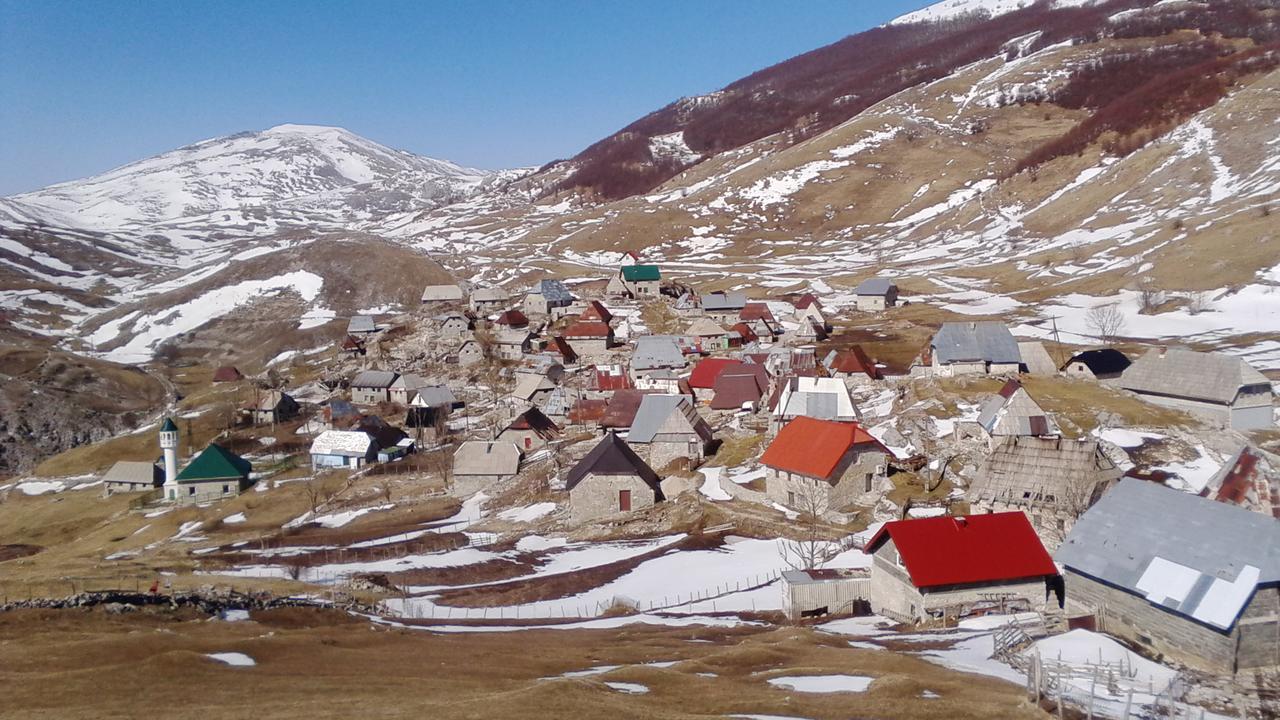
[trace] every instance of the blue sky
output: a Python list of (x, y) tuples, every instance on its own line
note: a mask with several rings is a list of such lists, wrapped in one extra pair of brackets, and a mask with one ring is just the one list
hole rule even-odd
[(873, 26), (925, 3), (921, 0), (809, 0), (805, 2), (742, 0), (527, 2), (349, 2), (129, 1), (0, 0), (0, 196), (92, 174), (201, 139), (290, 122), (341, 126), (387, 145), (483, 168), (535, 165), (564, 157), (678, 97), (709, 92), (751, 72)]

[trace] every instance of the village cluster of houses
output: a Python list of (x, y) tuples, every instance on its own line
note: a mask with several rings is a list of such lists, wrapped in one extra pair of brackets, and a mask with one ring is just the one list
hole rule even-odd
[[(554, 486), (566, 491), (572, 522), (590, 522), (642, 511), (697, 488), (690, 476), (728, 436), (763, 435), (760, 484), (720, 483), (733, 498), (839, 522), (878, 505), (894, 488), (893, 473), (918, 470), (929, 458), (899, 457), (863, 425), (855, 391), (887, 382), (883, 367), (856, 344), (818, 352), (832, 328), (821, 300), (812, 293), (785, 299), (754, 299), (735, 291), (699, 292), (664, 280), (657, 265), (623, 264), (597, 297), (580, 298), (558, 279), (542, 279), (518, 301), (501, 288), (436, 285), (425, 288), (421, 299), (437, 367), (491, 366), (510, 388), (485, 411), (499, 422), (459, 428), (450, 418), (471, 413), (445, 381), (368, 366), (367, 343), (380, 330), (373, 320), (353, 319), (341, 348), (367, 366), (350, 376), (345, 397), (328, 398), (309, 452), (312, 468), (357, 470), (453, 438), (450, 483), (459, 496), (490, 489), (539, 464), (555, 463)], [(983, 402), (975, 420), (955, 423), (954, 439), (983, 447), (983, 463), (962, 494), (970, 513), (888, 521), (864, 546), (873, 559), (869, 573), (802, 568), (785, 576), (788, 609), (798, 615), (842, 611), (859, 602), (884, 615), (912, 622), (995, 608), (1034, 608), (1077, 626), (1097, 627), (1192, 665), (1220, 672), (1280, 664), (1280, 473), (1260, 449), (1245, 444), (1197, 496), (1126, 474), (1098, 439), (1068, 439), (1019, 379), (1029, 375), (1056, 375), (1112, 385), (1156, 404), (1183, 410), (1226, 428), (1248, 430), (1272, 426), (1274, 397), (1269, 380), (1241, 358), (1172, 347), (1155, 347), (1134, 360), (1112, 347), (1081, 351), (1059, 368), (1039, 342), (1021, 342), (999, 321), (944, 322), (909, 370), (910, 377), (1000, 376), (1005, 384)], [(233, 495), (249, 483), (249, 464), (214, 444), (172, 475), (166, 428), (164, 472), (147, 463), (121, 463), (107, 475), (118, 489), (161, 486), (166, 498), (179, 503)], [(899, 289), (892, 279), (872, 278), (856, 288), (855, 312), (882, 313), (899, 303)], [(245, 407), (255, 422), (280, 422), (297, 414), (297, 403), (274, 390)], [(644, 303), (664, 303), (681, 330), (649, 334), (634, 310)], [(404, 413), (404, 430), (382, 421), (381, 408)]]

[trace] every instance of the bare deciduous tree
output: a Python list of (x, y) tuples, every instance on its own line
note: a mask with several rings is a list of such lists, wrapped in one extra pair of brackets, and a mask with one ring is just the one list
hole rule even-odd
[(799, 533), (797, 538), (784, 538), (779, 546), (779, 556), (794, 570), (808, 570), (816, 567), (829, 558), (831, 543), (823, 537), (822, 519), (829, 509), (828, 488), (820, 481), (810, 481), (803, 479), (793, 484), (792, 500), (793, 508), (799, 512), (798, 523)]
[(303, 482), (302, 486), (304, 496), (307, 500), (309, 509), (312, 515), (316, 513), (319, 507), (333, 495), (333, 489), (328, 477), (324, 475), (315, 475)]
[(1086, 324), (1098, 339), (1105, 343), (1114, 342), (1125, 327), (1125, 319), (1117, 302), (1092, 307), (1086, 314)]
[(1139, 299), (1139, 305), (1142, 312), (1153, 312), (1164, 300), (1164, 293), (1158, 286), (1155, 280), (1150, 277), (1142, 277), (1139, 281), (1138, 285)]
[(1187, 299), (1189, 312), (1192, 314), (1198, 314), (1212, 310), (1212, 299), (1209, 293), (1205, 291), (1196, 291), (1188, 294)]

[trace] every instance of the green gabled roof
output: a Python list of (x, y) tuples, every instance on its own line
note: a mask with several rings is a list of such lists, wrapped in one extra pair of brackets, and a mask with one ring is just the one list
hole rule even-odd
[(654, 265), (628, 265), (622, 267), (623, 278), (628, 281), (656, 281), (660, 280), (660, 272), (658, 266)]
[(171, 417), (166, 417), (160, 429), (161, 432), (178, 432), (178, 428), (174, 422)]
[(211, 444), (179, 473), (177, 479), (178, 483), (230, 479), (247, 479), (252, 469), (251, 463), (215, 444)]

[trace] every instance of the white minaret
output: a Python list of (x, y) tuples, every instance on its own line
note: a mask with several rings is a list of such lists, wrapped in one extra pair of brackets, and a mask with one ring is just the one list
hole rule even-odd
[(165, 474), (164, 491), (165, 497), (172, 498), (176, 493), (178, 472), (177, 467), (177, 451), (179, 440), (179, 430), (171, 418), (166, 418), (160, 430), (159, 441), (163, 452), (164, 470)]

